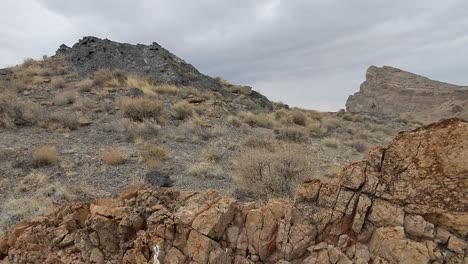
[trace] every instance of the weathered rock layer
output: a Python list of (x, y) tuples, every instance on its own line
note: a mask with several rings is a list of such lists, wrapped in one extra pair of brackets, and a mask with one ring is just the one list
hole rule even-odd
[(361, 84), (360, 91), (349, 97), (346, 104), (347, 111), (352, 112), (360, 112), (390, 115), (398, 115), (427, 123), (439, 121), (440, 119), (456, 117), (468, 119), (468, 86), (460, 86), (432, 80), (428, 78), (387, 66), (380, 67), (372, 66), (367, 71), (365, 82)]
[(124, 190), (118, 199), (97, 201), (93, 204), (77, 204), (58, 208), (53, 214), (18, 224), (8, 237), (0, 238), (0, 255), (6, 263), (152, 263), (155, 256), (163, 263), (429, 263), (467, 263), (468, 199), (468, 123), (457, 119), (451, 119), (398, 135), (390, 145), (370, 150), (367, 160), (346, 166), (336, 181), (328, 182), (312, 179), (306, 181), (298, 187), (294, 203), (283, 201), (272, 201), (264, 206), (254, 203), (243, 203), (211, 191), (206, 193), (184, 192), (167, 189), (152, 191), (143, 186), (132, 186)]

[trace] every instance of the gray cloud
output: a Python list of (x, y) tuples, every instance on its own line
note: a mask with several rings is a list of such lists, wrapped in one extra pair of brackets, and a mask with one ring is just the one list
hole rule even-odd
[(214, 0), (179, 0), (165, 1), (143, 0), (128, 1), (118, 0), (90, 1), (35, 0), (13, 1), (2, 0), (0, 4), (1, 15), (0, 20), (0, 66), (16, 64), (26, 57), (38, 57), (43, 54), (52, 54), (61, 42), (71, 45), (84, 35), (94, 35), (129, 43), (149, 43), (156, 41), (209, 75), (222, 76), (235, 83), (250, 84), (272, 99), (303, 107), (336, 110), (343, 107), (347, 96), (357, 90), (364, 77), (366, 68), (370, 65), (390, 65), (448, 82), (468, 84), (468, 75), (464, 72), (468, 65), (468, 33), (468, 2), (461, 0), (438, 1), (434, 0), (393, 1), (359, 0), (355, 1), (337, 0), (257, 0), (218, 1)]

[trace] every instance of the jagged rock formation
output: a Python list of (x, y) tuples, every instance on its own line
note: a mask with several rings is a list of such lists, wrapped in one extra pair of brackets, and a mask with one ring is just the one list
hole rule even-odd
[(104, 263), (147, 263), (153, 260), (155, 251), (161, 263), (452, 263), (467, 263), (468, 199), (468, 122), (452, 119), (399, 134), (390, 145), (370, 150), (367, 160), (345, 167), (336, 181), (324, 182), (314, 179), (306, 181), (298, 188), (294, 203), (283, 201), (272, 201), (265, 205), (239, 202), (213, 191), (204, 193), (186, 192), (164, 189), (152, 192), (143, 186), (133, 186), (124, 190), (118, 199), (97, 201), (93, 204), (76, 204), (59, 208), (53, 214), (16, 225), (8, 238), (0, 238), (0, 255), (6, 263)]
[[(63, 44), (59, 48), (56, 53), (56, 57), (62, 57), (70, 61), (81, 74), (89, 75), (101, 68), (106, 68), (151, 77), (159, 83), (169, 83), (181, 86), (191, 86), (219, 91), (227, 95), (228, 93), (218, 81), (201, 73), (193, 66), (170, 52), (155, 42), (150, 45), (121, 43), (105, 39), (101, 39), (96, 37), (88, 36), (80, 40), (75, 44), (71, 48)], [(255, 101), (264, 107), (271, 108), (272, 104), (266, 97), (252, 90), (250, 96)]]
[(425, 77), (387, 66), (380, 67), (372, 66), (367, 70), (366, 81), (361, 84), (360, 91), (349, 97), (346, 103), (347, 112), (361, 112), (391, 115), (398, 115), (426, 123), (435, 122), (445, 118), (457, 117), (465, 119), (468, 119), (468, 86), (459, 86), (432, 80)]

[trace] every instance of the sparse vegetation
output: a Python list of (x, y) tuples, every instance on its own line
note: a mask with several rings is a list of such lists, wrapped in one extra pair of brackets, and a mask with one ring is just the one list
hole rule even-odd
[(336, 138), (332, 137), (328, 137), (328, 138), (323, 139), (323, 143), (328, 147), (333, 148), (338, 148), (338, 147), (340, 143), (340, 141)]
[(180, 101), (176, 103), (175, 103), (173, 107), (173, 109), (176, 113), (178, 119), (183, 120), (185, 119), (193, 116), (195, 112), (195, 107), (186, 101)]
[(112, 148), (107, 151), (106, 151), (102, 154), (102, 158), (105, 164), (115, 166), (125, 163), (126, 159), (126, 155), (121, 151), (117, 149), (113, 148)]
[(98, 86), (111, 87), (116, 87), (120, 85), (119, 81), (114, 74), (110, 69), (98, 69), (94, 74), (93, 78), (94, 82), (94, 84)]
[(191, 176), (200, 178), (205, 179), (222, 179), (225, 175), (221, 167), (217, 165), (202, 162), (202, 163), (195, 164), (190, 167), (187, 171), (187, 174)]
[(267, 199), (273, 197), (292, 197), (294, 189), (298, 182), (302, 180), (307, 174), (309, 170), (309, 166), (305, 156), (290, 148), (285, 148), (280, 151), (273, 152), (257, 149), (253, 149), (244, 151), (234, 160), (235, 168), (235, 180), (240, 191), (254, 198), (263, 199)]
[(131, 75), (127, 77), (126, 82), (126, 86), (130, 88), (137, 88), (141, 90), (147, 95), (155, 95), (155, 88), (152, 82), (151, 82), (146, 78), (136, 75)]
[(247, 147), (253, 148), (264, 149), (274, 153), (275, 150), (275, 145), (274, 139), (267, 136), (249, 136), (244, 140), (243, 145)]
[(161, 101), (153, 98), (143, 97), (138, 97), (134, 98), (130, 97), (124, 97), (121, 101), (121, 105), (125, 116), (135, 121), (142, 121), (145, 119), (157, 119), (160, 123), (163, 119), (162, 113), (163, 109), (163, 105)]
[(154, 136), (158, 134), (161, 127), (156, 120), (152, 119), (145, 119), (141, 122), (135, 122), (126, 118), (119, 121), (119, 127), (122, 131), (122, 132), (126, 134), (128, 140), (133, 141), (137, 139), (145, 139), (149, 137)]
[(18, 109), (16, 96), (7, 93), (3, 93), (1, 94), (0, 95), (0, 127), (11, 129), (16, 127), (15, 118), (16, 118), (16, 114)]
[(54, 99), (54, 105), (61, 106), (65, 105), (72, 104), (75, 102), (76, 98), (74, 93), (72, 92), (63, 92), (58, 94), (57, 94)]
[(158, 85), (155, 89), (156, 92), (158, 93), (172, 95), (176, 95), (179, 93), (179, 89), (177, 86), (170, 84), (161, 84), (163, 85)]
[(34, 151), (33, 156), (33, 161), (36, 167), (45, 166), (54, 164), (58, 161), (57, 152), (55, 149), (48, 146), (42, 146)]
[(265, 113), (260, 113), (256, 114), (251, 112), (241, 112), (237, 115), (242, 118), (244, 122), (253, 127), (257, 127), (272, 128), (275, 126), (275, 121), (272, 115)]
[(140, 161), (145, 162), (156, 161), (154, 160), (159, 161), (165, 159), (168, 155), (168, 151), (162, 146), (147, 143), (142, 146), (142, 147), (140, 151)]
[(284, 140), (288, 140), (293, 142), (300, 143), (306, 142), (309, 138), (308, 134), (306, 133), (305, 129), (296, 127), (288, 127), (286, 128), (276, 129), (275, 132), (277, 136), (275, 136), (279, 139)]
[(58, 113), (53, 113), (50, 118), (51, 122), (56, 122), (63, 126), (63, 127), (68, 129), (70, 130), (74, 130), (78, 129), (79, 125), (79, 121), (78, 120), (79, 118), (77, 114), (72, 112), (56, 112)]
[(82, 92), (90, 92), (92, 89), (94, 85), (94, 84), (93, 80), (89, 79), (83, 79), (75, 84), (76, 88), (77, 88)]
[(57, 77), (59, 78), (54, 78), (51, 83), (51, 86), (55, 89), (64, 88), (66, 83), (65, 79), (61, 77)]

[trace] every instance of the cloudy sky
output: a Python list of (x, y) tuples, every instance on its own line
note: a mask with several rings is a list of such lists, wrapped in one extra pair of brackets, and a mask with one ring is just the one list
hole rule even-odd
[(369, 65), (390, 65), (440, 80), (460, 84), (468, 84), (468, 0), (418, 0), (396, 1), (370, 0), (235, 0), (228, 1), (212, 0), (85, 0), (75, 1), (53, 0), (0, 0), (0, 67), (17, 64), (27, 57), (39, 58), (44, 54), (52, 55), (60, 44), (73, 45), (80, 37), (91, 35), (123, 42), (148, 44), (155, 41), (195, 66), (203, 73), (213, 76), (221, 76), (234, 83), (248, 84), (274, 100), (286, 102), (291, 105), (326, 110), (337, 110), (344, 107), (347, 96), (358, 90)]

